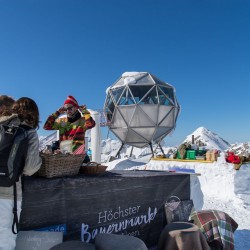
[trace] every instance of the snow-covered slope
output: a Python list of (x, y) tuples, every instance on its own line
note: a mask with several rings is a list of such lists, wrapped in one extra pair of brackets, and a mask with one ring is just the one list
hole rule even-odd
[(227, 141), (223, 139), (219, 136), (211, 131), (203, 127), (199, 127), (199, 128), (195, 130), (192, 134), (188, 135), (184, 142), (188, 142), (188, 143), (192, 144), (192, 137), (194, 137), (194, 144), (198, 145), (199, 146), (203, 146), (208, 149), (216, 149), (222, 151), (223, 151), (229, 148), (230, 146), (230, 145)]
[(243, 143), (233, 144), (229, 147), (227, 151), (231, 151), (235, 153), (237, 155), (241, 155), (247, 157), (249, 157), (250, 155), (250, 144), (249, 142), (247, 143)]

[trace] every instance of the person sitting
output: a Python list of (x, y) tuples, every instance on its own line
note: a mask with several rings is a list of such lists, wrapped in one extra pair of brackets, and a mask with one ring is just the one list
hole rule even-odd
[(50, 115), (48, 117), (43, 127), (46, 130), (59, 130), (59, 136), (60, 148), (62, 151), (63, 145), (71, 145), (67, 149), (68, 152), (78, 154), (83, 154), (86, 158), (85, 147), (84, 149), (85, 143), (85, 134), (86, 130), (93, 128), (96, 124), (89, 111), (87, 110), (86, 105), (79, 106), (77, 100), (73, 96), (69, 95), (66, 99), (63, 106), (58, 109), (57, 111)]

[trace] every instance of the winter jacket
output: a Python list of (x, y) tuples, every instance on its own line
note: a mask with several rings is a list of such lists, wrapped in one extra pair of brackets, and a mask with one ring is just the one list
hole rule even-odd
[(68, 140), (72, 140), (72, 152), (73, 152), (82, 145), (85, 145), (85, 131), (94, 127), (96, 123), (95, 122), (88, 111), (85, 110), (85, 111), (84, 115), (83, 113), (78, 111), (77, 116), (78, 114), (78, 119), (72, 122), (70, 122), (68, 117), (63, 115), (64, 116), (61, 116), (59, 111), (57, 111), (48, 117), (47, 121), (45, 123), (43, 128), (46, 130), (59, 130), (60, 139), (60, 143), (62, 141)]
[[(28, 130), (27, 129), (28, 141), (28, 146), (27, 155), (25, 160), (25, 164), (22, 175), (23, 174), (29, 176), (33, 175), (34, 173), (38, 171), (41, 166), (42, 162), (42, 160), (39, 154), (39, 140), (37, 132), (37, 130), (32, 128)], [(14, 114), (10, 116), (4, 116), (0, 117), (0, 124), (9, 124), (18, 125), (20, 124), (25, 125), (29, 125), (26, 123), (20, 123), (20, 121), (17, 115), (15, 114)], [(0, 187), (0, 198), (5, 198), (9, 199), (13, 197), (13, 187)], [(17, 186), (18, 194), (20, 194), (21, 188), (20, 181), (19, 181)], [(18, 195), (19, 200), (20, 199), (20, 195)]]

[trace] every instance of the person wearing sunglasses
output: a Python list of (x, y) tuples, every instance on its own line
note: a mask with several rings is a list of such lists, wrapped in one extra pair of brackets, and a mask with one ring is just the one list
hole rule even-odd
[(86, 130), (93, 128), (96, 124), (89, 111), (87, 110), (86, 105), (79, 106), (77, 100), (73, 96), (69, 95), (66, 99), (63, 106), (59, 108), (59, 109), (48, 117), (43, 127), (46, 130), (59, 130), (59, 146), (61, 151), (64, 151), (67, 147), (66, 151), (70, 153), (77, 154), (82, 154), (86, 155), (84, 147), (85, 143), (84, 141), (85, 135)]

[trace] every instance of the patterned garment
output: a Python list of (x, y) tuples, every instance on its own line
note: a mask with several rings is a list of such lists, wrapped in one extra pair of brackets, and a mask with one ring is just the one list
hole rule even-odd
[(71, 153), (73, 154), (85, 154), (85, 145), (80, 145), (82, 146), (79, 146), (76, 150)]
[(203, 234), (204, 234), (210, 246), (216, 247), (216, 249), (234, 250), (234, 231), (237, 229), (238, 225), (227, 213), (216, 210), (202, 210), (193, 212), (190, 216), (190, 220), (192, 220), (194, 224), (198, 226)]
[[(85, 134), (86, 130), (93, 128), (96, 124), (92, 117), (91, 117), (89, 112), (85, 112), (85, 113), (82, 117), (79, 113), (79, 119), (73, 122), (69, 122), (68, 117), (66, 116), (60, 116), (60, 114), (57, 110), (56, 112), (49, 116), (45, 123), (43, 128), (46, 130), (59, 130), (60, 137), (60, 141), (71, 140), (72, 140), (72, 153), (82, 145), (85, 145)], [(84, 155), (84, 150), (83, 153)]]

